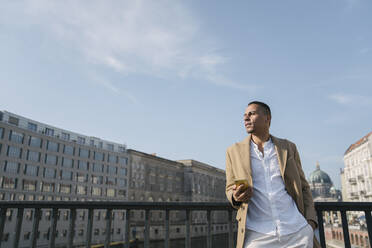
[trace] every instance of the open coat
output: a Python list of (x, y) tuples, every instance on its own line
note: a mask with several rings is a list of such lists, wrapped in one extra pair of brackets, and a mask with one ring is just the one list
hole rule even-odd
[[(309, 185), (305, 177), (303, 172), (299, 155), (295, 144), (287, 140), (270, 136), (274, 144), (278, 158), (281, 173), (287, 193), (291, 196), (296, 204), (299, 211), (308, 221), (311, 220), (318, 224), (317, 217)], [(250, 135), (242, 141), (234, 144), (227, 149), (226, 156), (226, 195), (232, 206), (238, 210), (236, 218), (238, 222), (238, 227), (237, 248), (243, 248), (245, 236), (246, 217), (249, 206), (249, 202), (236, 204), (232, 198), (234, 184), (236, 179), (247, 179), (249, 186), (253, 187), (253, 182), (252, 178), (250, 152), (250, 147), (251, 135)], [(314, 238), (314, 248), (320, 248), (318, 241)]]

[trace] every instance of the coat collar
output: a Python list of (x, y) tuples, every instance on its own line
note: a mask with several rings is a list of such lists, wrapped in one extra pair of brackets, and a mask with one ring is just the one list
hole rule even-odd
[[(281, 175), (284, 181), (284, 175), (286, 167), (287, 157), (287, 153), (288, 153), (286, 144), (280, 139), (279, 139), (272, 135), (270, 135), (270, 136), (275, 147), (278, 158), (278, 160), (280, 168)], [(250, 150), (251, 142), (250, 144), (252, 137), (250, 133), (245, 139), (240, 142), (239, 142), (241, 150), (240, 148), (239, 151), (242, 161), (248, 161), (245, 163), (247, 163), (244, 169), (250, 179), (251, 177), (251, 167)]]

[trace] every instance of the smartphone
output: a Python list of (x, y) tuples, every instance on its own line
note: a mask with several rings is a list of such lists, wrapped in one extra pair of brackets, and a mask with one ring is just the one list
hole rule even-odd
[(248, 181), (245, 179), (237, 179), (239, 180), (235, 180), (235, 184), (238, 188), (241, 184), (245, 185), (243, 187), (243, 189), (247, 189), (248, 187)]

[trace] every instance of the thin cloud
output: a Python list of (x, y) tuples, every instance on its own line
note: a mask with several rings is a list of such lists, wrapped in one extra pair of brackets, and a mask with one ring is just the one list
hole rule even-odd
[(116, 95), (122, 95), (127, 98), (130, 102), (134, 104), (138, 104), (139, 102), (138, 100), (134, 95), (129, 92), (118, 88), (115, 84), (104, 78), (96, 74), (93, 73), (89, 75), (90, 80), (95, 83), (103, 87), (109, 91)]
[(361, 95), (348, 94), (344, 93), (336, 93), (329, 95), (329, 97), (328, 98), (337, 103), (343, 105), (352, 104), (355, 106), (368, 106), (372, 105), (372, 99), (369, 97)]
[(78, 51), (81, 57), (89, 63), (104, 66), (125, 75), (132, 74), (148, 74), (158, 76), (176, 75), (182, 78), (196, 77), (218, 85), (233, 88), (250, 88), (241, 86), (230, 79), (223, 80), (224, 84), (220, 83), (221, 78), (227, 78), (221, 72), (228, 59), (225, 56), (216, 52), (203, 52), (217, 49), (215, 42), (202, 30), (197, 18), (191, 14), (187, 7), (180, 1), (167, 0), (153, 1), (136, 0), (132, 1), (105, 1), (93, 0), (88, 2), (71, 0), (62, 1), (44, 0), (25, 0), (23, 1), (8, 1), (2, 5), (4, 15), (0, 18), (0, 22), (12, 26), (40, 30), (59, 42), (63, 43)]

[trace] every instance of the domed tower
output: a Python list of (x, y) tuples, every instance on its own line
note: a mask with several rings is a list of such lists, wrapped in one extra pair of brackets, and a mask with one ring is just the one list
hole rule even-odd
[(333, 185), (333, 184), (328, 174), (320, 169), (320, 166), (318, 161), (316, 165), (316, 170), (311, 173), (309, 179), (309, 183), (314, 200), (322, 200), (326, 198), (330, 198), (331, 196), (330, 190)]

